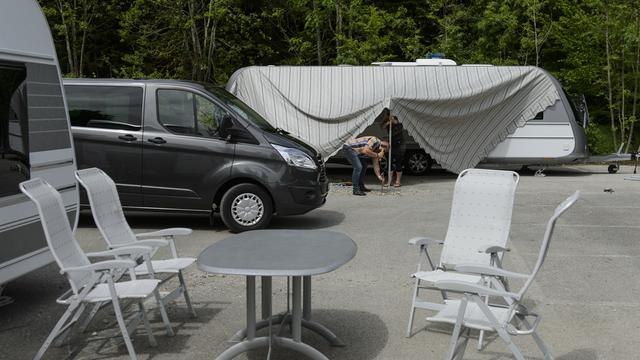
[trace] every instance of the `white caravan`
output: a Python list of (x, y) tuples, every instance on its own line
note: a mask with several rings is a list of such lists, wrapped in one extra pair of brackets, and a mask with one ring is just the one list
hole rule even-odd
[[(19, 191), (18, 183), (31, 178), (43, 178), (61, 192), (70, 222), (77, 225), (78, 192), (73, 173), (76, 168), (72, 141), (58, 62), (49, 26), (36, 0), (3, 0), (0, 4), (0, 35), (0, 250), (0, 291), (7, 282), (53, 261), (48, 248), (36, 208), (30, 200)], [(1, 298), (0, 303), (9, 302), (9, 298)]]
[(388, 108), (400, 118), (410, 138), (405, 159), (408, 170), (414, 173), (426, 172), (435, 159), (446, 169), (458, 172), (482, 162), (527, 165), (542, 165), (572, 163), (589, 159), (584, 128), (589, 119), (585, 106), (576, 107), (553, 76), (542, 69), (530, 66), (457, 65), (449, 59), (422, 59), (414, 63), (377, 63), (372, 66), (257, 66), (239, 69), (229, 80), (226, 88), (262, 115), (274, 126), (294, 134), (317, 147), (325, 158), (340, 154), (339, 149), (346, 140), (359, 134), (382, 135), (378, 122)]
[[(493, 149), (482, 162), (494, 164), (529, 165), (547, 165), (572, 163), (588, 160), (587, 142), (584, 130), (588, 124), (589, 118), (584, 98), (576, 99), (570, 99), (556, 78), (548, 74), (557, 89), (560, 97), (554, 104), (527, 121), (524, 126), (517, 128)], [(405, 167), (411, 174), (425, 174), (435, 162), (414, 141), (408, 141), (405, 159)], [(372, 65), (385, 66), (457, 66), (455, 62), (449, 59), (418, 59), (414, 62), (377, 62)], [(379, 132), (379, 122), (377, 121), (373, 125), (365, 130), (363, 134)], [(459, 65), (465, 67), (493, 67), (493, 65), (474, 65)], [(600, 160), (609, 160), (608, 157)], [(377, 120), (382, 121), (382, 116)]]

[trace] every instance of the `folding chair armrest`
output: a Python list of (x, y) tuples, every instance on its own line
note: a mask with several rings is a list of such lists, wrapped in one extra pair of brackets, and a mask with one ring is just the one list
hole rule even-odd
[(102, 261), (83, 266), (64, 268), (60, 269), (61, 273), (69, 272), (92, 271), (102, 271), (120, 269), (127, 269), (132, 268), (136, 266), (136, 262), (132, 260), (108, 260), (106, 261)]
[(466, 293), (470, 293), (485, 296), (509, 297), (519, 301), (520, 297), (519, 294), (500, 290), (488, 287), (481, 285), (470, 283), (462, 281), (448, 280), (443, 280), (441, 281), (437, 281), (434, 283), (434, 287), (443, 290), (451, 292)]
[(132, 242), (120, 244), (118, 244), (110, 246), (112, 249), (125, 247), (136, 246), (145, 246), (154, 248), (167, 246), (169, 245), (169, 241), (162, 239), (142, 239), (144, 240), (139, 240)]
[(483, 253), (491, 254), (503, 252), (508, 252), (512, 249), (499, 246), (485, 246), (487, 247), (482, 247), (478, 249), (478, 252)]
[(422, 246), (437, 245), (435, 244), (440, 245), (444, 244), (444, 240), (432, 239), (433, 238), (423, 237), (415, 237), (409, 240), (409, 245), (418, 245)]
[(110, 256), (131, 255), (136, 255), (149, 254), (152, 252), (152, 248), (147, 246), (139, 246), (125, 246), (105, 251), (86, 253), (86, 257), (103, 257)]
[(454, 266), (454, 269), (459, 272), (466, 273), (491, 276), (495, 276), (515, 278), (522, 278), (524, 279), (529, 278), (530, 275), (508, 271), (501, 268), (476, 265), (459, 264)]
[(184, 236), (192, 234), (192, 229), (186, 228), (170, 228), (157, 231), (144, 233), (134, 234), (138, 238), (159, 237), (163, 237)]

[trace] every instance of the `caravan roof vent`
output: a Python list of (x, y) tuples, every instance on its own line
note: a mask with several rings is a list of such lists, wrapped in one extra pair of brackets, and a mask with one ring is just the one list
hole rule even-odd
[(432, 56), (432, 58), (428, 59), (417, 59), (416, 61), (416, 65), (421, 66), (454, 66), (458, 64), (454, 61), (450, 59), (441, 58)]
[(456, 62), (450, 59), (434, 58), (429, 59), (417, 59), (416, 62), (373, 62), (372, 65), (385, 66), (456, 66), (457, 64)]

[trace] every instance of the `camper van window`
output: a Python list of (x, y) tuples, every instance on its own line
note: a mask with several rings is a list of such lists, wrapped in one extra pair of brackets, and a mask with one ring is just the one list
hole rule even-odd
[(72, 126), (129, 130), (136, 131), (141, 129), (142, 105), (143, 92), (142, 88), (136, 87), (112, 86), (97, 86), (65, 85), (65, 92)]
[(18, 184), (23, 181), (29, 179), (28, 134), (27, 100), (25, 84), (26, 72), (24, 67), (4, 65), (0, 63), (0, 197), (11, 195), (19, 193)]
[(217, 137), (218, 123), (226, 113), (224, 109), (202, 96), (188, 91), (178, 90), (160, 89), (157, 94), (158, 104), (158, 121), (169, 130), (177, 134), (194, 135), (208, 137)]
[(244, 119), (254, 124), (264, 131), (275, 132), (275, 128), (270, 125), (264, 118), (239, 99), (224, 89), (220, 87), (208, 84), (205, 85), (206, 89), (215, 95), (219, 99), (232, 109), (235, 113)]

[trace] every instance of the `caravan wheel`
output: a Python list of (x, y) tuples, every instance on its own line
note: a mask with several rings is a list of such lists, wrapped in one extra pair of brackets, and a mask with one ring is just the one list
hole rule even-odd
[(427, 153), (420, 151), (407, 152), (405, 168), (410, 174), (415, 175), (422, 175), (426, 174), (430, 170), (432, 163), (431, 159)]

